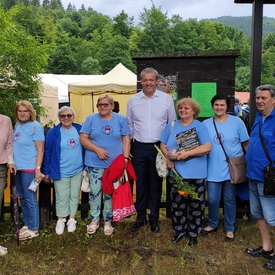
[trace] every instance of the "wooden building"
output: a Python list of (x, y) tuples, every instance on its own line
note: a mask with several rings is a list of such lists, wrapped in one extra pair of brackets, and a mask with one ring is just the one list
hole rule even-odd
[[(210, 103), (211, 98), (218, 92), (222, 92), (230, 97), (234, 97), (235, 87), (235, 63), (236, 59), (240, 54), (239, 50), (221, 50), (217, 51), (193, 51), (170, 53), (138, 54), (133, 54), (132, 57), (137, 65), (137, 78), (140, 79), (140, 74), (143, 69), (147, 67), (153, 67), (160, 73), (160, 83), (158, 88), (171, 94), (175, 101), (178, 99), (185, 97), (192, 97), (198, 101), (202, 108), (200, 118), (204, 118), (212, 116), (212, 109)], [(231, 100), (231, 107), (229, 111), (233, 113), (233, 108), (234, 100)], [(142, 85), (138, 82), (137, 88), (140, 90)]]

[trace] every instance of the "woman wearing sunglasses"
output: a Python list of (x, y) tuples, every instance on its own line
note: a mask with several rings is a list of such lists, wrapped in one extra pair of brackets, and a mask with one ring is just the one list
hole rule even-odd
[[(103, 94), (98, 99), (97, 103), (98, 113), (92, 114), (87, 117), (81, 129), (80, 141), (85, 149), (85, 165), (87, 166), (90, 182), (90, 200), (91, 222), (87, 227), (87, 234), (94, 234), (99, 226), (99, 222), (101, 209), (102, 187), (102, 176), (104, 172), (118, 155), (124, 154), (125, 166), (127, 165), (130, 154), (130, 130), (125, 117), (120, 114), (113, 112), (114, 106), (114, 100), (109, 94)], [(112, 197), (108, 194), (104, 194), (104, 211), (103, 215), (104, 221), (104, 235), (111, 235), (113, 232), (113, 228), (111, 224), (113, 214), (112, 211)]]
[(75, 112), (71, 107), (63, 106), (58, 112), (60, 123), (56, 126), (48, 131), (45, 144), (44, 167), (45, 180), (48, 184), (52, 179), (54, 182), (56, 201), (56, 213), (58, 218), (56, 226), (56, 233), (59, 235), (64, 232), (65, 224), (68, 216), (67, 227), (68, 232), (74, 232), (76, 228), (76, 223), (75, 216), (78, 208), (80, 189), (82, 179), (83, 163), (83, 149), (79, 139), (79, 133), (81, 128), (80, 124), (73, 123), (75, 116)]

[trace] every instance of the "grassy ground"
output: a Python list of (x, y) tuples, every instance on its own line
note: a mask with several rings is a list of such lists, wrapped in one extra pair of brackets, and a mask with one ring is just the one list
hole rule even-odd
[(165, 274), (181, 274), (190, 275), (209, 274), (213, 275), (218, 274), (228, 275), (239, 274), (273, 274), (262, 268), (266, 260), (246, 256), (244, 252), (246, 247), (256, 247), (261, 245), (257, 227), (254, 221), (240, 220), (236, 221), (236, 240), (231, 243), (224, 243), (225, 232), (221, 221), (218, 231), (207, 236), (199, 238), (198, 246), (190, 248), (187, 244), (189, 239), (184, 239), (177, 244), (172, 244), (170, 240), (173, 235), (171, 227), (171, 220), (163, 215), (159, 222), (162, 231), (156, 234), (151, 232), (149, 226), (141, 228), (139, 232), (132, 233), (130, 229), (136, 217), (129, 218), (114, 224), (116, 230), (112, 236), (105, 236), (103, 232), (103, 225), (99, 228), (95, 235), (87, 235), (85, 230), (89, 220), (82, 221), (78, 218), (77, 230), (73, 233), (65, 232), (59, 236), (55, 234), (55, 221), (47, 225), (40, 232), (40, 236), (28, 241), (21, 242), (18, 248), (14, 235), (12, 219), (6, 218), (5, 222), (0, 222), (0, 243), (8, 248), (9, 252), (6, 256), (0, 257), (0, 275), (25, 274), (33, 275), (48, 274), (102, 275), (113, 274), (127, 275), (134, 274), (138, 275)]

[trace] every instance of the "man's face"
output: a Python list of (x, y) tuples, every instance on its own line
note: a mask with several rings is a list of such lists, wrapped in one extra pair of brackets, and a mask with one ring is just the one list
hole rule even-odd
[(258, 109), (258, 111), (262, 113), (262, 115), (266, 116), (267, 115), (272, 111), (274, 107), (275, 99), (273, 96), (272, 98), (269, 90), (261, 90), (257, 92), (256, 97), (256, 105)]
[(141, 81), (141, 83), (143, 90), (144, 93), (153, 94), (155, 92), (157, 83), (156, 74), (154, 73), (143, 73)]

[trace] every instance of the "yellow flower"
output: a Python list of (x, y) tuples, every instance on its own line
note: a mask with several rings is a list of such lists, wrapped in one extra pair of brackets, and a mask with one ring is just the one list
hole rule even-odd
[[(175, 182), (174, 187), (178, 189), (178, 193), (182, 196), (187, 197), (189, 197), (196, 200), (200, 200), (196, 191), (189, 185), (188, 181), (184, 180), (176, 171), (173, 167), (171, 170), (172, 170), (174, 174), (174, 178)], [(166, 157), (163, 154), (161, 150), (158, 146), (154, 145), (158, 152), (159, 153), (160, 153), (165, 160), (166, 161), (167, 161)]]

